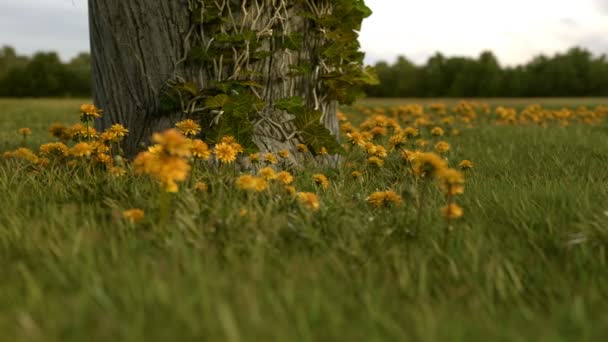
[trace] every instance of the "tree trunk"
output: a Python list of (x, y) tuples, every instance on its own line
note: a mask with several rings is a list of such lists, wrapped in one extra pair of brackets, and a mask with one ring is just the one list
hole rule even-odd
[[(298, 16), (301, 5), (284, 4), (293, 0), (266, 0), (242, 1), (238, 11), (231, 14), (233, 21), (256, 32), (260, 43), (269, 53), (269, 58), (249, 62), (249, 56), (244, 56), (239, 65), (239, 55), (231, 62), (224, 62), (221, 56), (205, 64), (190, 63), (187, 58), (193, 49), (192, 37), (197, 34), (202, 45), (211, 44), (211, 38), (193, 27), (192, 2), (210, 2), (202, 0), (89, 0), (90, 29), (93, 72), (93, 87), (95, 104), (104, 110), (104, 116), (96, 123), (98, 129), (104, 129), (115, 123), (122, 123), (131, 132), (124, 145), (125, 153), (131, 156), (144, 147), (153, 132), (168, 128), (191, 114), (185, 109), (161, 115), (161, 97), (169, 85), (185, 81), (194, 83), (200, 89), (206, 89), (211, 83), (235, 79), (244, 67), (243, 60), (247, 59), (246, 68), (262, 87), (253, 89), (256, 95), (265, 101), (265, 109), (258, 111), (252, 140), (261, 151), (294, 150), (296, 145), (301, 142), (291, 114), (274, 108), (273, 104), (279, 99), (298, 96), (304, 99), (307, 105), (322, 112), (321, 122), (337, 137), (339, 131), (335, 103), (324, 95), (320, 80), (322, 70), (314, 54), (323, 42), (311, 21)], [(294, 32), (302, 33), (302, 46), (298, 51), (276, 48), (277, 41)], [(296, 76), (290, 75), (291, 65), (312, 65), (311, 72)], [(329, 14), (332, 9), (331, 1), (323, 5), (315, 9)], [(205, 11), (193, 15), (205, 21)], [(264, 39), (278, 34), (280, 38)]]

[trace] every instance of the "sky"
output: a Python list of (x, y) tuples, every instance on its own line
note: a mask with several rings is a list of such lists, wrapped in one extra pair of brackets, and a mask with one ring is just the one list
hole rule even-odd
[[(449, 56), (478, 56), (483, 50), (492, 50), (504, 65), (524, 63), (539, 53), (550, 54), (564, 51), (573, 46), (582, 46), (597, 54), (608, 53), (608, 0), (511, 0), (507, 1), (489, 0), (365, 0), (367, 4), (375, 13), (364, 22), (360, 38), (362, 48), (367, 54), (366, 63), (374, 63), (380, 60), (392, 61), (399, 55), (403, 55), (417, 63), (423, 63), (438, 50)], [(88, 35), (87, 0), (0, 0), (0, 45), (12, 45), (22, 54), (29, 54), (41, 50), (56, 50), (66, 60), (89, 48)]]

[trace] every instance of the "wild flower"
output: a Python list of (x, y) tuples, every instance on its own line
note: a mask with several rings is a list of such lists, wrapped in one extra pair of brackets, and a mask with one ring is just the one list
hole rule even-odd
[(203, 160), (209, 160), (211, 156), (211, 152), (209, 149), (208, 145), (203, 141), (199, 139), (195, 139), (191, 141), (191, 153), (193, 158)]
[(64, 157), (68, 155), (68, 151), (69, 151), (68, 147), (64, 144), (60, 142), (53, 142), (51, 143), (46, 143), (41, 145), (40, 148), (40, 155), (44, 157)]
[(447, 162), (441, 157), (434, 153), (431, 152), (427, 153), (420, 153), (413, 162), (412, 168), (415, 176), (428, 178), (433, 177), (439, 172), (447, 167)]
[(123, 211), (123, 218), (132, 224), (134, 224), (140, 221), (145, 217), (145, 212), (141, 209), (131, 209)]
[(101, 114), (103, 110), (97, 108), (95, 105), (91, 104), (83, 104), (80, 108), (80, 113), (81, 121), (84, 122), (89, 122), (101, 117)]
[(39, 159), (37, 155), (31, 150), (27, 148), (21, 148), (17, 149), (13, 151), (5, 152), (3, 156), (5, 157), (3, 158), (11, 158), (25, 160), (35, 164), (39, 161)]
[(201, 132), (201, 128), (199, 124), (197, 124), (194, 120), (190, 119), (187, 119), (176, 123), (175, 127), (185, 136), (191, 138), (195, 136), (199, 133)]
[(462, 160), (459, 164), (460, 169), (465, 171), (470, 169), (474, 168), (474, 164), (472, 161), (468, 160)]
[(287, 185), (291, 184), (294, 180), (294, 178), (292, 174), (287, 171), (281, 171), (276, 174), (276, 180), (285, 185)]
[(69, 151), (69, 154), (75, 157), (80, 158), (88, 157), (92, 154), (93, 150), (91, 145), (90, 144), (85, 142), (75, 144)]
[(448, 168), (439, 171), (437, 175), (441, 190), (448, 196), (452, 196), (464, 193), (464, 185), (465, 181), (464, 176), (460, 171), (454, 169)]
[(256, 163), (260, 161), (260, 154), (258, 153), (253, 153), (249, 154), (249, 159), (251, 163)]
[(27, 128), (21, 128), (18, 130), (19, 134), (23, 136), (24, 138), (32, 134), (32, 133), (31, 129), (26, 127)]
[(207, 183), (203, 181), (198, 181), (193, 185), (194, 190), (201, 192), (208, 192), (209, 187)]
[(278, 151), (278, 155), (282, 158), (288, 158), (289, 156), (289, 151), (285, 149), (282, 149)]
[(383, 166), (384, 166), (384, 160), (378, 157), (374, 156), (367, 158), (367, 164), (373, 167), (375, 167), (379, 168)]
[(441, 213), (446, 219), (450, 220), (457, 219), (463, 216), (464, 211), (463, 210), (460, 206), (454, 203), (451, 203), (441, 208)]
[(187, 177), (190, 171), (190, 166), (187, 160), (191, 155), (191, 141), (182, 135), (176, 129), (170, 129), (160, 133), (154, 134), (152, 140), (157, 144), (145, 152), (138, 154), (133, 163), (135, 172), (141, 174), (146, 174), (157, 180), (166, 192), (178, 192), (179, 189), (176, 182), (184, 181)]
[(392, 205), (397, 206), (401, 206), (403, 202), (402, 197), (395, 192), (391, 190), (386, 190), (388, 191), (376, 192), (372, 193), (371, 195), (366, 198), (367, 202), (373, 206), (378, 207), (387, 207)]
[(438, 127), (434, 127), (431, 131), (431, 133), (433, 136), (437, 136), (439, 137), (444, 135), (445, 134), (445, 130), (444, 132), (443, 128), (436, 126)]
[(352, 171), (351, 174), (350, 174), (353, 179), (360, 179), (363, 175), (363, 173), (359, 171)]
[(270, 152), (264, 154), (264, 160), (266, 163), (273, 164), (277, 164), (278, 162), (276, 155)]
[(258, 173), (259, 176), (266, 180), (274, 180), (277, 178), (277, 174), (275, 170), (271, 167), (266, 167), (259, 170)]
[(304, 144), (297, 144), (296, 147), (297, 151), (302, 153), (306, 153), (310, 151), (309, 150), (308, 147)]
[(257, 192), (262, 192), (268, 188), (268, 184), (266, 180), (262, 178), (251, 175), (243, 175), (238, 177), (236, 181), (236, 185), (238, 189), (246, 191)]
[(290, 186), (288, 185), (284, 187), (284, 191), (290, 196), (295, 196), (297, 192), (296, 188), (294, 186)]
[(444, 141), (440, 141), (436, 143), (434, 147), (435, 147), (435, 151), (436, 151), (439, 153), (445, 153), (449, 151), (450, 149), (450, 144)]
[(321, 174), (314, 174), (312, 177), (313, 182), (317, 185), (322, 187), (323, 189), (327, 189), (329, 186), (329, 181), (325, 175)]
[(315, 211), (319, 210), (320, 208), (320, 204), (318, 198), (315, 193), (307, 192), (300, 192), (296, 194), (298, 201), (303, 207), (304, 207), (310, 210)]
[(220, 162), (225, 163), (231, 163), (235, 161), (237, 156), (237, 151), (233, 148), (231, 144), (226, 143), (222, 142), (222, 143), (217, 144), (214, 149), (214, 153), (216, 157)]
[(67, 131), (67, 127), (65, 125), (58, 123), (57, 123), (50, 125), (49, 132), (53, 137), (58, 138), (62, 140), (67, 140), (72, 139)]

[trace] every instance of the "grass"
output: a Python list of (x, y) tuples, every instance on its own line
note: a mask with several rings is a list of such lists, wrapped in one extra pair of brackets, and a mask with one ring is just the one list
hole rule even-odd
[[(545, 107), (572, 107), (585, 106), (608, 105), (608, 98), (604, 97), (575, 97), (571, 98), (467, 98), (466, 101), (477, 101), (486, 103), (492, 106), (504, 106), (521, 107), (533, 104), (539, 104)], [(458, 98), (368, 98), (361, 101), (362, 104), (369, 106), (395, 106), (414, 103), (425, 105), (440, 102), (452, 106), (463, 100)]]
[[(0, 271), (0, 341), (96, 341), (228, 340), (453, 341), (524, 340), (547, 341), (599, 341), (608, 339), (608, 255), (608, 172), (608, 126), (574, 124), (568, 127), (500, 126), (484, 122), (449, 138), (451, 162), (469, 158), (477, 165), (467, 176), (465, 195), (457, 200), (466, 210), (444, 246), (445, 223), (437, 213), (443, 202), (439, 192), (430, 189), (421, 232), (414, 238), (406, 233), (416, 224), (415, 186), (396, 156), (389, 156), (385, 169), (367, 172), (362, 182), (349, 179), (350, 168), (299, 170), (295, 176), (298, 190), (318, 192), (322, 205), (318, 212), (305, 211), (275, 192), (249, 196), (234, 190), (232, 173), (196, 169), (194, 175), (210, 184), (210, 193), (197, 192), (186, 186), (171, 200), (172, 218), (168, 225), (158, 224), (160, 195), (155, 184), (144, 178), (128, 175), (117, 179), (103, 173), (93, 178), (58, 166), (35, 174), (24, 164), (0, 159)], [(28, 143), (32, 148), (44, 140), (43, 129), (52, 122), (73, 122), (79, 101), (0, 100), (0, 146), (13, 149), (20, 143), (15, 130), (26, 125), (35, 131)], [(392, 187), (405, 195), (402, 208), (371, 208), (364, 200), (372, 192)], [(146, 210), (146, 219), (135, 226), (120, 218), (123, 210), (136, 207)], [(314, 172), (324, 172), (332, 181), (329, 190), (318, 190), (309, 180)], [(353, 150), (347, 157), (358, 162), (363, 157)]]

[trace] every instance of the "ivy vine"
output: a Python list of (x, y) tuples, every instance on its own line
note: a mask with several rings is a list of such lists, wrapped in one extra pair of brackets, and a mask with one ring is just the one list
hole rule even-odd
[[(370, 9), (360, 0), (188, 0), (191, 26), (183, 41), (187, 48), (178, 64), (185, 63), (190, 67), (199, 68), (199, 79), (187, 80), (178, 75), (170, 81), (161, 99), (161, 116), (181, 111), (186, 116), (197, 119), (206, 127), (203, 138), (213, 144), (223, 136), (232, 135), (249, 151), (257, 150), (252, 138), (256, 126), (263, 123), (270, 125), (281, 133), (281, 139), (287, 141), (296, 136), (314, 153), (324, 148), (330, 153), (339, 153), (341, 148), (336, 139), (322, 123), (323, 110), (333, 102), (350, 105), (363, 94), (362, 86), (378, 82), (372, 69), (362, 67), (364, 55), (360, 50), (358, 35), (363, 19), (371, 15)], [(270, 86), (286, 86), (285, 81), (306, 79), (308, 77), (315, 81), (311, 84), (303, 83), (308, 89), (284, 92), (290, 95), (273, 99), (268, 104), (266, 100)], [(290, 133), (283, 130), (284, 125), (271, 115), (273, 111), (287, 112), (296, 130)], [(270, 70), (272, 63), (280, 63), (281, 73), (274, 75)], [(302, 95), (307, 94), (308, 102)]]

